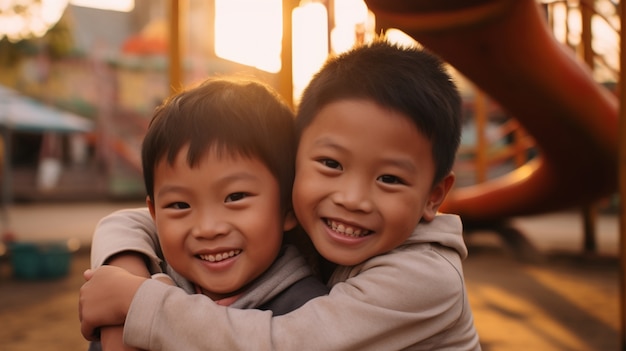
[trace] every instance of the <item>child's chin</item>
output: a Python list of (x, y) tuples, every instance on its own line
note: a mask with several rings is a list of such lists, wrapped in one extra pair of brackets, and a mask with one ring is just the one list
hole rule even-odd
[(355, 255), (354, 252), (347, 254), (338, 250), (334, 249), (327, 250), (319, 250), (321, 255), (327, 260), (333, 263), (344, 266), (353, 266), (365, 261), (368, 257), (361, 257), (364, 255)]

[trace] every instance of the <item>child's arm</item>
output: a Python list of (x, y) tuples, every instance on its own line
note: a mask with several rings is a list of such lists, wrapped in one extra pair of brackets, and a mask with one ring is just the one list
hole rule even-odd
[[(153, 262), (152, 268), (157, 267), (158, 258), (156, 257), (158, 249), (158, 243), (156, 239), (156, 233), (150, 233), (151, 229), (155, 231), (149, 212), (143, 208), (134, 210), (124, 210), (116, 212), (102, 219), (96, 228), (93, 239), (91, 256), (92, 268), (105, 264), (117, 266), (125, 269), (129, 272), (142, 277), (150, 277), (149, 262)], [(123, 325), (103, 327), (100, 331), (101, 348), (106, 351), (119, 350), (131, 351), (136, 349), (125, 345), (122, 340)]]
[(85, 271), (84, 276), (88, 281), (80, 288), (79, 307), (79, 318), (81, 322), (86, 321), (90, 321), (96, 317), (102, 317), (103, 322), (88, 330), (85, 330), (85, 322), (81, 327), (81, 331), (87, 340), (98, 340), (95, 331), (98, 327), (107, 328), (121, 326), (124, 322), (126, 312), (130, 306), (133, 296), (140, 285), (148, 278), (135, 275), (119, 267), (111, 266), (102, 266), (96, 270), (99, 274), (94, 275), (92, 270)]
[(102, 328), (101, 333), (101, 350), (106, 351), (141, 351), (141, 349), (129, 346), (123, 343), (123, 334), (124, 330), (123, 326), (116, 326), (114, 327), (110, 327)]
[[(123, 265), (127, 270), (143, 276), (149, 276), (148, 272), (156, 273), (161, 271), (159, 265), (162, 256), (154, 223), (147, 208), (119, 210), (103, 218), (97, 225), (92, 239), (91, 254), (91, 267), (96, 268), (104, 264)], [(142, 263), (135, 258), (139, 257)]]
[[(468, 306), (461, 273), (450, 263), (450, 259), (427, 250), (423, 253), (401, 252), (391, 261), (382, 256), (372, 259), (362, 266), (358, 275), (334, 286), (330, 295), (315, 298), (294, 312), (273, 318), (269, 311), (240, 310), (219, 306), (208, 299), (187, 294), (182, 291), (151, 280), (143, 280), (110, 269), (96, 271), (92, 280), (86, 283), (81, 290), (82, 309), (89, 308), (91, 313), (82, 315), (82, 334), (88, 336), (93, 327), (102, 324), (120, 324), (128, 311), (124, 333), (126, 342), (132, 345), (148, 349), (158, 348), (162, 350), (223, 350), (273, 349), (282, 350), (305, 349), (379, 350), (383, 349), (400, 350), (420, 342), (436, 344), (442, 340), (432, 340), (460, 324), (463, 314), (470, 314), (469, 322), (458, 332), (452, 330), (442, 338), (461, 338), (459, 349), (475, 349), (478, 345), (471, 321), (471, 312)], [(97, 306), (101, 311), (91, 310), (89, 294), (105, 293), (106, 306)], [(103, 291), (102, 287), (108, 285), (112, 287)]]
[[(126, 251), (112, 257), (106, 264), (112, 265), (126, 269), (129, 272), (139, 276), (147, 277), (151, 276), (146, 265), (146, 261), (143, 255), (130, 251)], [(104, 327), (100, 329), (100, 339), (102, 350), (107, 351), (131, 351), (140, 350), (124, 344), (123, 341), (123, 325), (115, 326)]]

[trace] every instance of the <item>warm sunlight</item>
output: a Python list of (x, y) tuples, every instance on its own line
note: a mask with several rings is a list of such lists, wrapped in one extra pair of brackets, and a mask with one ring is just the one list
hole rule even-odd
[[(620, 21), (614, 4), (606, 0), (596, 0), (595, 4), (597, 13), (593, 15), (591, 19), (592, 47), (594, 53), (601, 58), (601, 63), (596, 62), (594, 69), (594, 77), (599, 81), (616, 81), (615, 74), (619, 69), (619, 32)], [(577, 46), (581, 44), (582, 36), (582, 24), (581, 11), (579, 7), (570, 7), (565, 3), (555, 3), (551, 8), (553, 33), (560, 42), (573, 46)]]
[(398, 29), (394, 28), (390, 28), (385, 31), (385, 36), (387, 41), (403, 46), (415, 46), (419, 47), (420, 45), (416, 40), (404, 32)]
[(124, 12), (131, 12), (134, 8), (134, 0), (109, 0), (105, 1), (99, 0), (70, 0), (70, 4), (77, 6), (93, 8), (97, 9)]
[(328, 57), (328, 17), (326, 8), (323, 4), (311, 2), (300, 6), (294, 9), (292, 13), (292, 21), (293, 25), (292, 38), (293, 83), (293, 100), (295, 105), (297, 105), (304, 89), (308, 84), (313, 75), (319, 70)]
[(56, 24), (63, 14), (67, 6), (68, 0), (62, 0), (18, 1), (4, 0), (0, 2), (0, 40), (5, 36), (11, 41), (16, 42), (28, 38), (43, 36), (50, 28)]
[[(336, 0), (334, 3), (334, 27), (331, 31), (331, 48), (333, 54), (339, 54), (347, 51), (356, 45), (362, 44), (366, 40), (368, 21), (374, 21), (374, 15), (368, 9), (363, 0)], [(359, 34), (363, 37), (359, 39)], [(373, 26), (370, 30), (374, 31)]]
[(218, 57), (255, 67), (259, 69), (273, 73), (279, 72), (281, 67), (280, 57), (282, 44), (282, 0), (215, 0), (215, 52)]

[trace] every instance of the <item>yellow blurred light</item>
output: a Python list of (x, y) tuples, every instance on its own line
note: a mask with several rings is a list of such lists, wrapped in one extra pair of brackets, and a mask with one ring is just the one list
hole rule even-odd
[(331, 46), (333, 54), (340, 54), (349, 50), (355, 46), (361, 45), (368, 42), (373, 38), (375, 29), (375, 16), (368, 8), (363, 0), (336, 0), (334, 3), (334, 27), (331, 32)]
[(567, 39), (567, 32), (568, 32), (566, 19), (567, 17), (567, 9), (566, 4), (562, 3), (557, 3), (552, 6), (553, 26), (552, 30), (554, 34), (558, 41), (565, 43)]
[(302, 93), (314, 74), (320, 69), (328, 57), (328, 17), (326, 8), (322, 3), (310, 2), (302, 5), (296, 8), (292, 11), (292, 51), (293, 83), (293, 97), (294, 105), (298, 105)]
[(272, 73), (280, 72), (281, 66), (280, 56), (282, 45), (282, 0), (215, 0), (215, 52), (218, 57), (254, 67)]
[(0, 40), (5, 36), (11, 41), (16, 42), (25, 39), (42, 36), (53, 26), (57, 23), (63, 14), (68, 4), (68, 0), (34, 0), (28, 1), (6, 0), (0, 2)]
[(363, 24), (367, 21), (368, 15), (368, 8), (363, 0), (335, 0), (334, 5), (334, 16), (335, 26), (351, 26), (353, 27), (357, 24)]
[(386, 40), (392, 43), (404, 46), (420, 47), (420, 44), (414, 39), (410, 36), (404, 32), (398, 29), (394, 28), (390, 28), (386, 30), (385, 35)]
[(331, 44), (332, 52), (337, 55), (345, 52), (351, 49), (356, 43), (356, 34), (354, 26), (348, 26), (344, 25), (334, 27), (331, 32)]
[(134, 0), (105, 0), (107, 1), (99, 0), (70, 0), (71, 4), (76, 6), (85, 7), (104, 10), (108, 10), (122, 12), (129, 12), (133, 10), (135, 5)]

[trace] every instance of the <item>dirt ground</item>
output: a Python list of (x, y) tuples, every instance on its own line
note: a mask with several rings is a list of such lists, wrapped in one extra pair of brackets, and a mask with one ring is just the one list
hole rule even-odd
[[(470, 246), (470, 257), (464, 262), (469, 296), (484, 351), (534, 350), (557, 351), (618, 350), (620, 341), (619, 332), (620, 315), (619, 302), (619, 262), (615, 259), (562, 256), (552, 256), (547, 259), (531, 262), (514, 257), (510, 251), (499, 248)], [(10, 266), (6, 259), (0, 259), (0, 351), (46, 351), (87, 350), (87, 342), (80, 336), (77, 309), (77, 294), (82, 282), (82, 272), (88, 265), (88, 255), (83, 250), (73, 255), (71, 272), (67, 277), (49, 281), (20, 281), (11, 277)]]
[(7, 258), (0, 261), (0, 334), (0, 350), (7, 351), (44, 351), (87, 350), (89, 344), (81, 337), (78, 316), (78, 291), (83, 282), (82, 273), (89, 265), (89, 257), (87, 252), (79, 252), (73, 254), (70, 272), (66, 277), (50, 280), (19, 280), (12, 277), (10, 264)]

